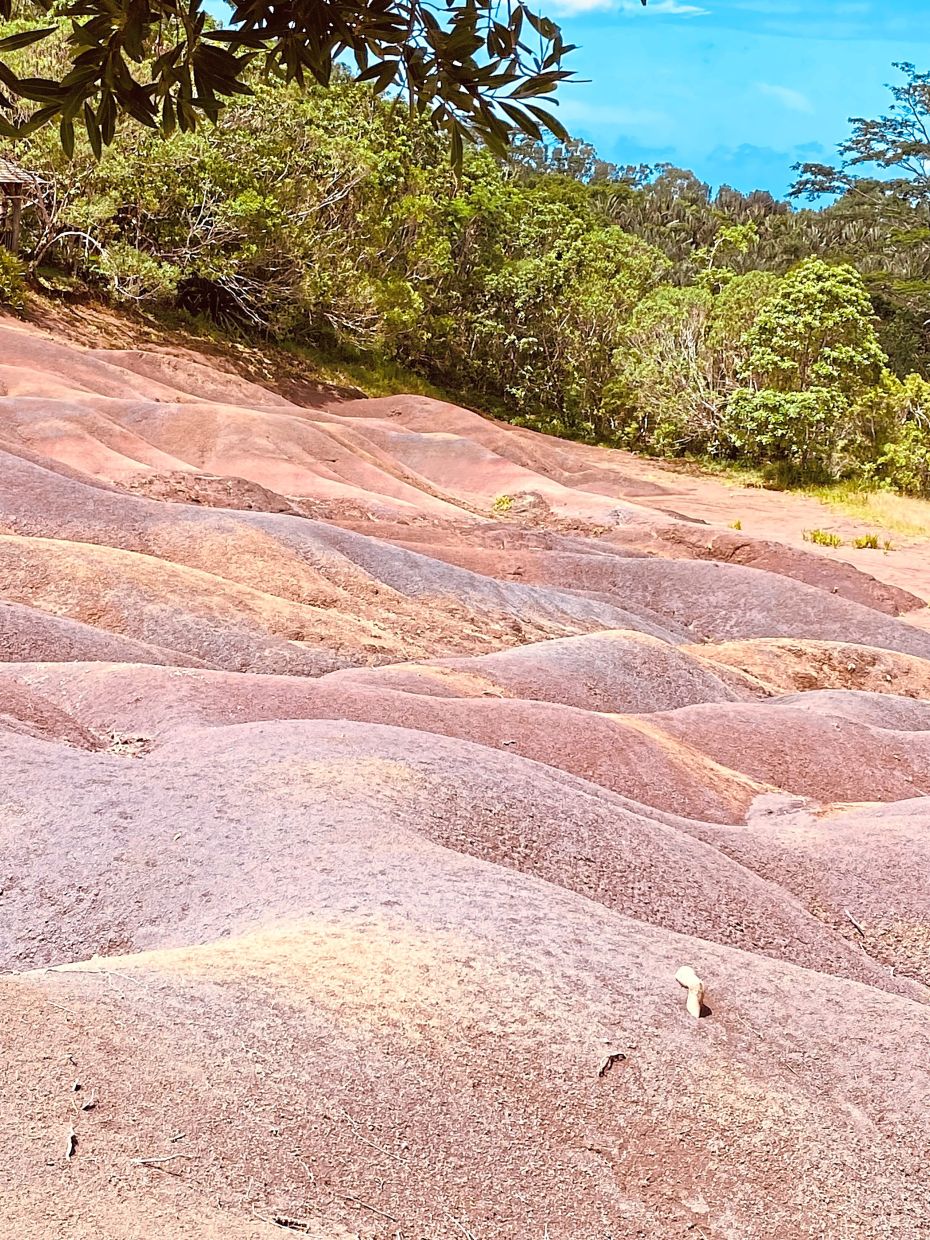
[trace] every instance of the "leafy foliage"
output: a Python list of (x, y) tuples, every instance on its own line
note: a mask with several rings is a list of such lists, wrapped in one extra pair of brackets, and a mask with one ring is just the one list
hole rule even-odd
[(714, 383), (712, 354), (708, 342), (714, 299), (706, 290), (692, 287), (680, 288), (664, 285), (636, 306), (625, 329), (623, 344), (615, 356), (616, 375), (607, 387), (606, 398), (615, 406), (618, 423), (622, 414), (627, 414), (621, 424), (622, 440), (629, 446), (670, 455), (686, 451), (705, 451), (711, 446), (723, 399)]
[(874, 438), (873, 460), (867, 466), (868, 475), (905, 494), (930, 495), (930, 384), (919, 375), (913, 374), (900, 381), (890, 378), (882, 387)]
[(660, 280), (664, 265), (663, 258), (642, 241), (619, 230), (593, 227), (580, 211), (542, 195), (532, 195), (521, 210), (503, 263), (485, 278), (469, 345), (477, 379), (491, 385), (503, 377), (502, 393), (520, 414), (530, 414), (541, 406), (553, 412), (561, 425), (598, 437), (609, 436), (611, 427), (599, 417), (600, 396), (612, 373), (614, 353), (621, 340), (624, 323), (639, 300)]
[(25, 302), (26, 285), (25, 280), (25, 270), (22, 263), (12, 254), (0, 245), (0, 306), (10, 310), (18, 311), (23, 309)]
[(726, 433), (737, 455), (752, 462), (781, 466), (786, 478), (830, 477), (844, 468), (844, 458), (855, 453), (860, 435), (854, 402), (881, 379), (886, 361), (874, 331), (871, 305), (860, 276), (851, 266), (831, 266), (819, 259), (808, 259), (786, 275), (745, 335), (746, 356), (741, 370), (748, 387), (735, 391), (728, 402)]
[(620, 437), (629, 446), (669, 456), (683, 452), (728, 456), (733, 445), (724, 431), (727, 401), (736, 388), (747, 359), (749, 330), (780, 283), (777, 277), (763, 271), (738, 275), (730, 271), (727, 279), (718, 283), (716, 294), (705, 282), (683, 287), (663, 285), (635, 308), (624, 334), (623, 345), (614, 356), (615, 375), (607, 387), (606, 398), (629, 415), (621, 422)]
[[(930, 73), (920, 72), (911, 63), (898, 63), (893, 66), (904, 75), (904, 82), (891, 87), (893, 102), (887, 114), (879, 118), (851, 118), (852, 134), (839, 148), (841, 161), (838, 166), (810, 163), (799, 165), (800, 176), (793, 190), (793, 194), (815, 197), (825, 194), (851, 194), (867, 198), (877, 192), (889, 210), (905, 211), (908, 206), (930, 204), (930, 135), (927, 128), (927, 118), (930, 113)], [(863, 176), (858, 169), (873, 167), (893, 176)]]
[[(215, 123), (229, 100), (251, 94), (257, 80), (329, 85), (338, 63), (352, 60), (358, 81), (369, 82), (379, 94), (396, 87), (417, 113), (451, 135), (455, 160), (460, 163), (463, 139), (478, 137), (501, 154), (514, 131), (539, 139), (545, 129), (567, 139), (561, 124), (540, 103), (569, 75), (561, 61), (573, 48), (564, 44), (558, 27), (519, 1), (504, 14), (493, 0), (448, 0), (439, 15), (427, 0), (234, 0), (228, 27), (217, 29), (200, 0), (0, 0), (0, 18), (20, 17), (23, 21), (0, 41), (0, 110), (0, 131), (11, 137), (55, 122), (66, 154), (74, 152), (76, 127), (83, 128), (95, 156), (112, 143), (123, 117), (166, 134), (194, 131), (202, 117)], [(7, 55), (58, 37), (64, 24), (64, 57), (55, 73), (18, 73)], [(16, 103), (34, 105), (24, 115)]]
[(784, 482), (831, 476), (837, 453), (853, 431), (849, 416), (849, 405), (836, 389), (812, 388), (804, 391), (752, 390), (740, 389), (728, 401), (727, 436), (739, 458), (751, 463), (782, 467), (779, 477)]
[(878, 381), (886, 360), (874, 332), (872, 307), (860, 276), (850, 265), (832, 266), (819, 259), (807, 259), (783, 279), (779, 290), (761, 312), (747, 335), (748, 356), (743, 370), (752, 387), (787, 393), (805, 392), (811, 389), (834, 390), (848, 397)]

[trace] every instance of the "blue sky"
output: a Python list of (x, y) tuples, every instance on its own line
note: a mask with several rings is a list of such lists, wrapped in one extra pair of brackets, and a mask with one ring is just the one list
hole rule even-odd
[(538, 7), (560, 22), (565, 40), (579, 44), (570, 66), (589, 83), (562, 88), (559, 115), (571, 132), (594, 143), (603, 157), (621, 164), (666, 161), (690, 168), (715, 186), (725, 182), (743, 190), (761, 187), (782, 195), (792, 180), (791, 165), (800, 160), (832, 160), (837, 142), (847, 135), (849, 115), (881, 115), (891, 101), (884, 84), (897, 77), (891, 63), (904, 60), (930, 70), (930, 1), (920, 0), (650, 0), (646, 9), (636, 0), (537, 0)]

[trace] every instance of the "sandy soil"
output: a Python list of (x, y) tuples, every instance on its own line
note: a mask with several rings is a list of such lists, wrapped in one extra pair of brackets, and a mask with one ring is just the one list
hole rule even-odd
[[(5, 1235), (14, 1240), (264, 1240), (289, 1234), (365, 1240), (874, 1240), (930, 1236), (930, 650), (928, 545), (912, 537), (888, 555), (811, 547), (802, 531), (837, 525), (814, 500), (734, 487), (514, 428), (421, 396), (363, 400), (233, 367), (188, 348), (88, 330), (86, 342), (0, 318), (0, 1099)], [(702, 1018), (689, 1016), (675, 972), (689, 964), (707, 983)]]

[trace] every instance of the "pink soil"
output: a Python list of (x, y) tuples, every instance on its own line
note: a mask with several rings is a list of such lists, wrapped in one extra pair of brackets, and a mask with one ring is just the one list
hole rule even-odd
[[(0, 318), (0, 1003), (0, 1101), (5, 1231), (13, 1240), (256, 1240), (297, 1233), (324, 1239), (786, 1240), (930, 1237), (926, 1151), (930, 1135), (930, 638), (926, 544), (914, 539), (889, 556), (821, 555), (800, 533), (826, 521), (814, 500), (730, 489), (610, 451), (561, 442), (419, 396), (343, 401), (310, 386), (283, 397), (187, 348), (91, 348)], [(692, 965), (707, 983), (705, 1016), (689, 1017), (675, 972)]]

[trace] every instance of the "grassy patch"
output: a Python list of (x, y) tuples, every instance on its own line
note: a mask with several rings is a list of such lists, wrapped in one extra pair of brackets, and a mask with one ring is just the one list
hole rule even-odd
[(869, 525), (910, 537), (930, 537), (930, 500), (907, 496), (888, 490), (868, 487), (857, 481), (813, 484), (790, 483), (780, 480), (773, 471), (706, 457), (661, 459), (661, 467), (675, 472), (699, 476), (711, 476), (727, 486), (782, 490), (816, 499), (826, 506)]
[(375, 355), (352, 358), (338, 357), (304, 345), (284, 343), (280, 347), (302, 362), (312, 378), (341, 387), (357, 387), (372, 397), (406, 394), (417, 394), (444, 400), (454, 400), (453, 396), (439, 388), (421, 376), (392, 360), (379, 358)]
[(901, 534), (914, 537), (930, 537), (930, 501), (901, 495), (885, 490), (868, 490), (847, 481), (830, 485), (803, 488), (804, 492), (847, 515)]
[(836, 548), (842, 546), (843, 542), (842, 538), (835, 533), (818, 528), (803, 531), (803, 537), (804, 541), (817, 545)]
[(894, 550), (894, 544), (888, 539), (880, 540), (878, 535), (874, 533), (869, 533), (852, 539), (852, 546), (857, 549), (870, 549), (877, 550), (881, 549), (887, 552)]

